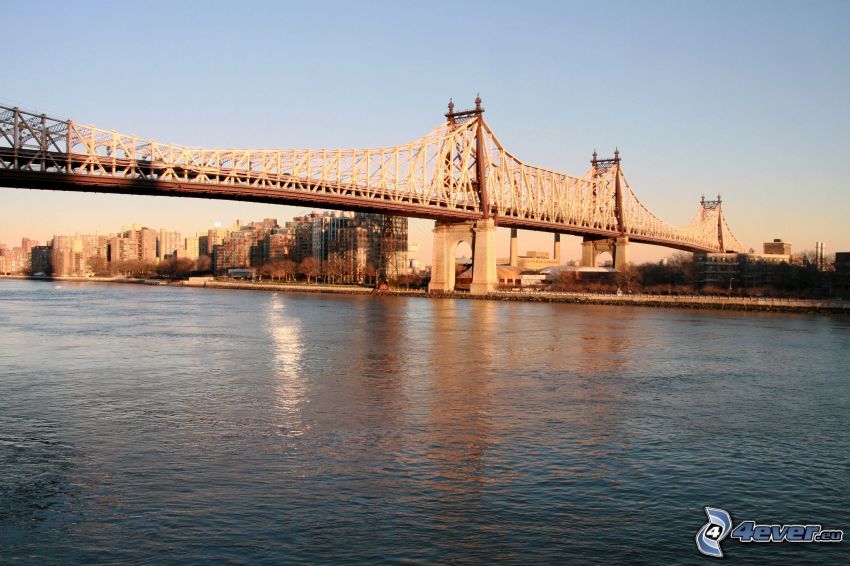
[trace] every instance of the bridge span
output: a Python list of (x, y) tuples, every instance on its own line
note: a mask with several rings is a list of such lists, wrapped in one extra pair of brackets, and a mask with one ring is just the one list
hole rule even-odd
[(622, 171), (618, 151), (612, 159), (598, 159), (595, 151), (589, 169), (583, 176), (572, 176), (524, 163), (505, 150), (484, 119), (480, 97), (472, 110), (456, 111), (451, 101), (443, 122), (421, 138), (402, 145), (365, 149), (210, 149), (167, 144), (0, 105), (0, 186), (36, 189), (209, 198), (377, 212), (436, 220), (431, 290), (448, 291), (454, 288), (454, 254), (460, 241), (468, 241), (473, 249), (473, 293), (487, 293), (496, 286), (495, 227), (500, 226), (512, 228), (512, 248), (519, 228), (555, 233), (556, 248), (561, 234), (583, 236), (583, 265), (593, 265), (599, 253), (610, 250), (616, 268), (627, 268), (629, 242), (655, 244), (691, 252), (744, 251), (744, 247), (733, 235), (724, 216), (721, 200), (701, 201), (694, 218), (684, 226), (671, 226), (657, 217), (637, 198)]

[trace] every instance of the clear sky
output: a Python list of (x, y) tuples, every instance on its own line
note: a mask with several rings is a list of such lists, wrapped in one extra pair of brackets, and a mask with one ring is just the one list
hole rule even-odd
[[(394, 145), (419, 137), (440, 122), (450, 95), (463, 108), (481, 92), (488, 122), (508, 149), (524, 161), (576, 175), (585, 172), (593, 148), (607, 157), (619, 145), (625, 172), (638, 196), (656, 215), (673, 224), (685, 224), (695, 213), (700, 196), (722, 194), (727, 218), (740, 241), (759, 250), (762, 241), (784, 237), (799, 252), (825, 240), (828, 252), (850, 250), (850, 1), (496, 2), (112, 2), (6, 2), (1, 7), (7, 58), (0, 79), (0, 103), (167, 142), (212, 147), (364, 147)], [(112, 232), (133, 223), (191, 233), (215, 223), (274, 217), (284, 221), (305, 209), (197, 199), (66, 193), (0, 188), (0, 242), (17, 246), (22, 235), (44, 240), (56, 233)], [(411, 239), (420, 241), (424, 263), (430, 263), (430, 222), (411, 221)], [(551, 236), (520, 232), (520, 249), (551, 249)], [(673, 250), (639, 245), (631, 256), (638, 261), (660, 258)], [(565, 260), (579, 257), (578, 238), (564, 238)], [(504, 230), (499, 234), (500, 255), (506, 254), (508, 237)]]

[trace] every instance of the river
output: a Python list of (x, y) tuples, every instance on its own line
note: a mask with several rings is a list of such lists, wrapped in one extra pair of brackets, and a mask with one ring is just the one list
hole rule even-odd
[[(850, 319), (843, 317), (389, 297), (372, 297), (8, 280), (0, 282), (0, 562), (33, 564), (122, 563), (517, 563), (709, 563), (695, 550), (694, 535), (706, 521), (703, 506), (722, 507), (738, 519), (774, 523), (822, 523), (825, 527), (850, 530)], [(747, 544), (725, 541), (722, 550), (741, 563), (848, 563), (848, 544)]]

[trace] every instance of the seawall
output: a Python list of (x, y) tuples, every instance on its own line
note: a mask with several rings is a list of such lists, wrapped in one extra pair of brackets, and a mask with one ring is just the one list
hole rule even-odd
[(438, 299), (485, 300), (608, 305), (746, 311), (830, 314), (850, 314), (850, 301), (839, 299), (806, 299), (751, 297), (726, 297), (693, 295), (677, 296), (642, 294), (632, 294), (616, 295), (610, 294), (538, 292), (496, 292), (485, 295), (472, 295), (460, 292), (436, 294), (413, 290), (389, 290), (377, 291), (371, 288), (345, 285), (233, 282), (225, 281), (170, 282), (133, 279), (94, 277), (56, 277), (0, 276), (0, 279), (22, 279), (61, 282), (136, 284), (155, 284), (176, 287), (312, 293), (325, 293), (355, 295), (399, 296)]

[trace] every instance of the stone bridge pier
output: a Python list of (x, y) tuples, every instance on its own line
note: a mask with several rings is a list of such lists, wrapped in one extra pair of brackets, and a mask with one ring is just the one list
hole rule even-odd
[(496, 245), (495, 241), (496, 227), (492, 217), (476, 221), (456, 222), (437, 221), (434, 230), (432, 270), (429, 292), (452, 292), (455, 288), (455, 270), (457, 247), (461, 242), (467, 242), (472, 250), (473, 258), (471, 294), (481, 295), (493, 292), (498, 284), (496, 266)]
[(628, 247), (629, 241), (627, 236), (620, 236), (615, 238), (589, 237), (585, 236), (583, 240), (582, 245), (582, 252), (581, 267), (595, 267), (599, 255), (605, 252), (609, 252), (613, 259), (613, 267), (619, 271), (623, 271), (627, 270), (629, 265), (628, 254)]

